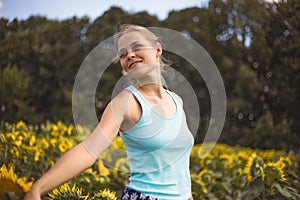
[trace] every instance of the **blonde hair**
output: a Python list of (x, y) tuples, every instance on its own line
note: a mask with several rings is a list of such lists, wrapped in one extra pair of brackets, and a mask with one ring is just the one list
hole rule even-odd
[[(152, 32), (146, 28), (142, 26), (129, 24), (124, 24), (120, 26), (119, 30), (114, 36), (115, 47), (118, 48), (118, 43), (121, 37), (126, 34), (132, 32), (138, 32), (142, 34), (153, 46), (154, 47), (158, 45), (159, 44), (163, 47), (162, 43), (161, 42), (157, 36)], [(162, 71), (164, 66), (169, 66), (171, 65), (171, 61), (168, 60), (163, 57), (163, 55), (161, 55), (160, 58), (160, 64)]]

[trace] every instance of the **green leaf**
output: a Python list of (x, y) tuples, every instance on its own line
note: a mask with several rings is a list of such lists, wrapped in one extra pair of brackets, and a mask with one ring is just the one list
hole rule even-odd
[(251, 186), (251, 187), (245, 189), (247, 190), (242, 193), (242, 199), (245, 199), (250, 200), (255, 199), (260, 196), (265, 189), (264, 183), (263, 185), (262, 183), (260, 184)]

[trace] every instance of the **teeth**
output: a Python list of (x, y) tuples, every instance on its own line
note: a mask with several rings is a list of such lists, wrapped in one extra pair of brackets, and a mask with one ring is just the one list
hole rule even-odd
[(140, 61), (136, 61), (134, 62), (131, 64), (130, 64), (129, 68), (130, 68), (135, 64), (139, 62), (142, 62)]

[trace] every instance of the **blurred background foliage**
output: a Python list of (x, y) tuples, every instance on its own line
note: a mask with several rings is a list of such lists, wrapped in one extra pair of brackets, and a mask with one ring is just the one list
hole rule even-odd
[[(12, 123), (20, 120), (37, 125), (48, 120), (55, 122), (60, 120), (66, 123), (72, 123), (72, 89), (77, 72), (81, 64), (90, 51), (102, 41), (112, 36), (118, 28), (120, 24), (129, 23), (137, 24), (148, 27), (162, 27), (175, 30), (191, 37), (204, 47), (217, 65), (224, 82), (227, 96), (227, 115), (224, 128), (219, 141), (230, 145), (237, 144), (250, 147), (299, 150), (300, 122), (300, 86), (300, 0), (290, 0), (279, 3), (269, 3), (259, 0), (211, 0), (207, 8), (194, 7), (176, 11), (171, 11), (165, 20), (160, 20), (146, 12), (130, 13), (119, 7), (112, 7), (92, 22), (88, 17), (75, 17), (60, 21), (48, 19), (42, 16), (32, 16), (25, 20), (16, 19), (9, 21), (2, 17), (0, 21), (0, 121)], [(171, 54), (166, 53), (166, 57), (173, 61), (172, 67), (184, 75), (191, 84), (196, 92), (201, 112), (200, 124), (196, 140), (201, 143), (210, 118), (210, 104), (208, 91), (204, 82), (187, 62)], [(94, 101), (99, 117), (111, 97), (110, 95), (114, 85), (121, 75), (120, 65), (112, 63), (102, 77)]]

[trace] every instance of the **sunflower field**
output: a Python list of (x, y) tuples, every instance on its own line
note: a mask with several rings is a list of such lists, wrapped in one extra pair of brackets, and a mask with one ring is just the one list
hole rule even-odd
[[(222, 143), (194, 144), (190, 158), (193, 199), (222, 199), (226, 200), (251, 199), (263, 200), (278, 199), (300, 199), (299, 190), (300, 186), (299, 182), (300, 160), (299, 153), (276, 150), (261, 150), (223, 144)], [(38, 125), (27, 124), (22, 121), (13, 124), (5, 123), (0, 124), (0, 200), (19, 200), (31, 188), (33, 181), (37, 179), (49, 169), (61, 155), (85, 138), (92, 131), (87, 128), (80, 126), (68, 125), (61, 122), (54, 123), (48, 122)], [(51, 191), (41, 199), (70, 199), (74, 200), (79, 199), (117, 200), (128, 182), (129, 168), (125, 147), (120, 137), (117, 137), (112, 144), (99, 158), (94, 165), (70, 181)]]

